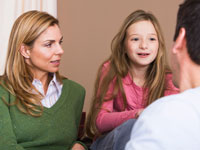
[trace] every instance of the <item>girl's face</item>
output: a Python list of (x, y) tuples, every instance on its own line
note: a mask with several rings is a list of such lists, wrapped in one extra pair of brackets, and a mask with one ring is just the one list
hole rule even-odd
[(33, 70), (34, 76), (35, 78), (39, 77), (42, 75), (47, 74), (50, 72), (54, 73), (58, 71), (61, 59), (61, 55), (62, 56), (64, 52), (61, 46), (62, 40), (62, 35), (60, 30), (58, 26), (56, 25), (55, 25), (47, 28), (35, 41), (31, 50), (28, 50), (28, 54), (29, 56), (27, 60), (26, 61), (31, 67), (32, 72)]
[(125, 43), (126, 52), (130, 60), (131, 66), (132, 67), (148, 67), (155, 59), (157, 55), (159, 46), (159, 42), (158, 39), (157, 34), (153, 25), (150, 21), (139, 21), (135, 23), (131, 25), (130, 25), (126, 32), (126, 36)]

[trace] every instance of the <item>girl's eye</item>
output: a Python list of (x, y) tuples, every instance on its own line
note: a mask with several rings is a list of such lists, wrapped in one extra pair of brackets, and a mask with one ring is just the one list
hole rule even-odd
[(138, 41), (140, 39), (138, 38), (132, 38), (131, 41)]
[(156, 41), (156, 38), (150, 38), (150, 41)]

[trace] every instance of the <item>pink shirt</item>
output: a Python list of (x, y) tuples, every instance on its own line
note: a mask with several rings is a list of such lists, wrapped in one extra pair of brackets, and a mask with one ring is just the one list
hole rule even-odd
[[(135, 114), (141, 109), (145, 108), (145, 103), (143, 99), (144, 92), (143, 88), (136, 85), (133, 81), (129, 73), (127, 76), (122, 79), (124, 91), (127, 99), (127, 107), (124, 112), (123, 107), (123, 99), (119, 92), (118, 96), (115, 99), (107, 101), (102, 104), (102, 107), (97, 117), (96, 124), (96, 125), (98, 129), (101, 133), (109, 131), (115, 128), (124, 122), (130, 119), (135, 118)], [(168, 74), (167, 73), (166, 78), (167, 87), (164, 94), (165, 96), (178, 93), (180, 91), (173, 85), (172, 80), (172, 74)], [(102, 70), (102, 76), (104, 76), (107, 69), (108, 69), (109, 63), (105, 63)], [(110, 85), (107, 94), (111, 94), (113, 92), (114, 84), (114, 80)]]

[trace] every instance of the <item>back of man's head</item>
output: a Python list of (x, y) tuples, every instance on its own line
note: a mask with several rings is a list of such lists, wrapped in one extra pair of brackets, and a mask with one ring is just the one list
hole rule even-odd
[(200, 65), (200, 0), (185, 0), (183, 4), (181, 4), (178, 12), (177, 19), (176, 32), (175, 30), (174, 41), (175, 41), (179, 33), (179, 31), (181, 27), (185, 28), (186, 32), (186, 36), (187, 46), (188, 52), (190, 57), (195, 63)]

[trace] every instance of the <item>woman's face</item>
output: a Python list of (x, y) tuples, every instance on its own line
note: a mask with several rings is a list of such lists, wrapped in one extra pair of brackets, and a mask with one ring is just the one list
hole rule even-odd
[(126, 52), (130, 60), (131, 66), (132, 67), (148, 67), (155, 59), (157, 55), (159, 46), (159, 42), (158, 39), (157, 34), (153, 25), (150, 21), (139, 21), (135, 23), (131, 25), (130, 25), (126, 32), (126, 37), (125, 44)]
[(35, 41), (32, 49), (28, 50), (28, 54), (29, 56), (27, 60), (26, 58), (26, 61), (29, 65), (33, 73), (35, 78), (42, 76), (40, 75), (48, 74), (49, 72), (53, 73), (58, 72), (61, 59), (61, 55), (62, 56), (64, 52), (61, 46), (63, 36), (62, 38), (62, 35), (60, 29), (57, 25), (55, 25), (47, 28)]

